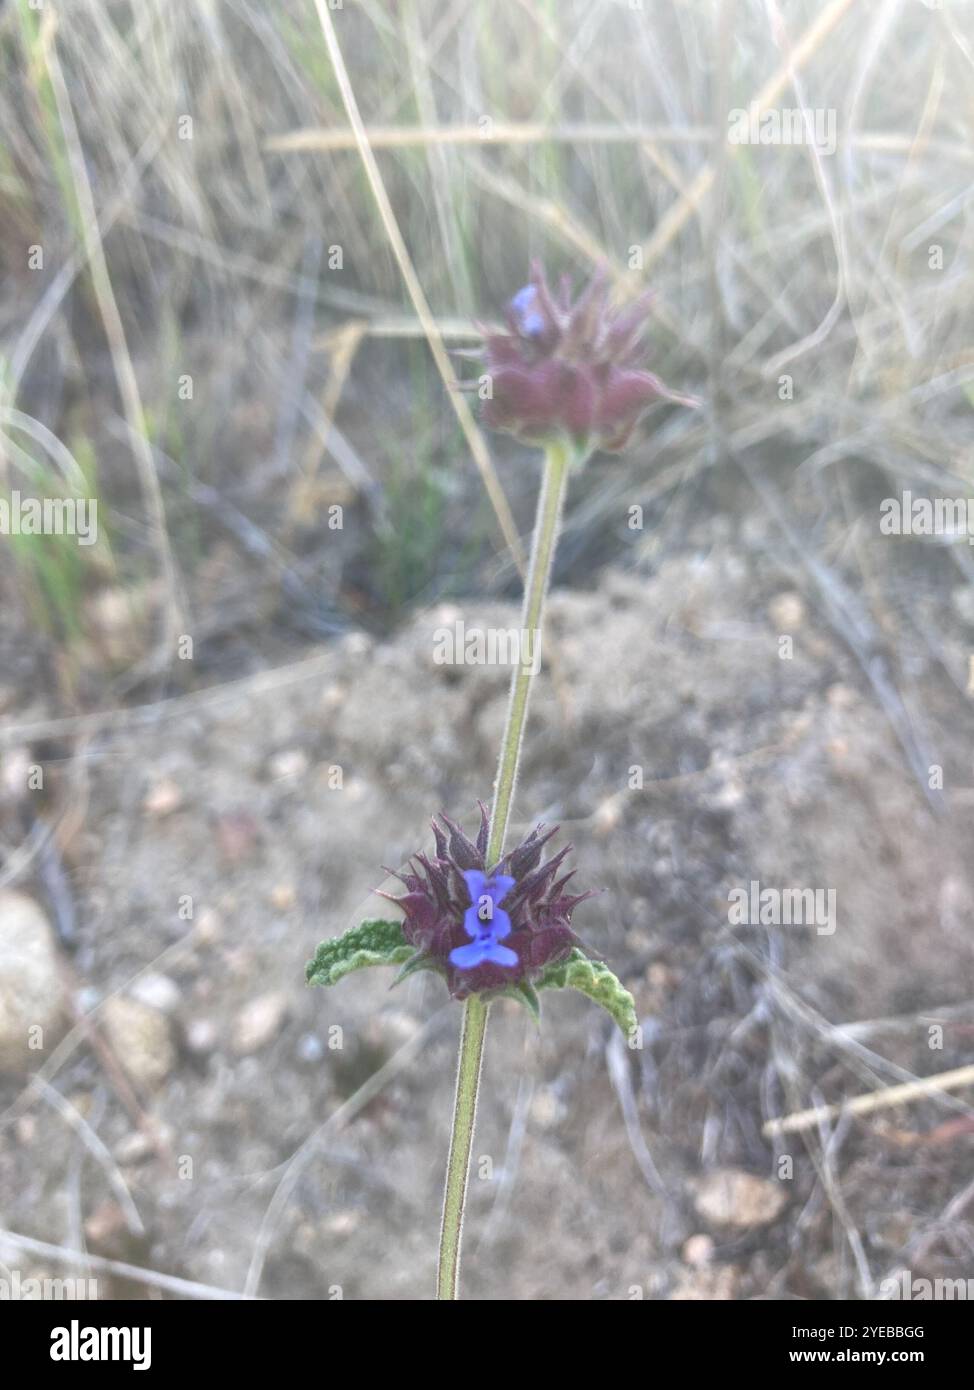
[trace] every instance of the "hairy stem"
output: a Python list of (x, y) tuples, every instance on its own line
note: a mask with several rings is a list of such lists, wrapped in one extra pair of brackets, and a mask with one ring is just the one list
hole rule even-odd
[(468, 999), (465, 1005), (460, 1043), (454, 1115), (445, 1186), (438, 1272), (437, 1297), (440, 1301), (458, 1299), (460, 1252), (463, 1218), (488, 1010), (488, 1006), (474, 993)]
[[(505, 727), (495, 780), (489, 837), (485, 860), (488, 869), (495, 867), (503, 853), (518, 767), (533, 675), (539, 667), (540, 644), (545, 599), (559, 532), (571, 452), (565, 443), (552, 443), (546, 450), (544, 476), (538, 504), (522, 612), (522, 637), (530, 635), (532, 661), (521, 661), (513, 673)], [(471, 995), (466, 1002), (460, 1044), (453, 1126), (446, 1176), (436, 1297), (441, 1300), (458, 1299), (461, 1236), (482, 1061), (489, 1006), (477, 995)]]
[[(559, 443), (548, 446), (525, 587), (521, 624), (522, 636), (530, 634), (533, 656), (539, 656), (544, 605), (560, 526), (571, 452), (565, 444)], [(488, 869), (494, 867), (503, 853), (516, 779), (533, 675), (532, 668), (539, 664), (522, 660), (514, 670), (505, 725), (494, 786), (490, 832), (485, 861)]]

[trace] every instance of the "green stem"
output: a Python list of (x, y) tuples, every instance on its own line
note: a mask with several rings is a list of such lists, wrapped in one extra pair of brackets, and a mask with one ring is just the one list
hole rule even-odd
[[(458, 1297), (461, 1237), (484, 1043), (489, 1007), (476, 993), (466, 1001), (460, 1043), (454, 1116), (445, 1187), (436, 1298), (455, 1301)], [(539, 654), (545, 598), (560, 527), (567, 477), (573, 453), (565, 443), (552, 443), (546, 450), (544, 476), (538, 504), (522, 612), (522, 634), (530, 634), (533, 657)], [(494, 786), (491, 821), (485, 863), (490, 870), (502, 857), (514, 791), (533, 674), (539, 663), (521, 661), (513, 673), (505, 727)]]
[[(521, 626), (523, 634), (530, 633), (535, 655), (539, 653), (544, 605), (562, 516), (566, 482), (572, 455), (565, 443), (550, 444), (546, 451), (544, 476), (539, 499), (524, 597)], [(514, 670), (505, 727), (494, 786), (490, 832), (485, 860), (487, 869), (494, 867), (502, 856), (515, 785), (533, 675), (530, 663), (522, 662)]]
[(456, 1300), (458, 1295), (461, 1235), (484, 1044), (488, 1007), (477, 994), (473, 994), (467, 1000), (464, 1011), (459, 1053), (455, 1107), (444, 1195), (437, 1287), (437, 1300)]

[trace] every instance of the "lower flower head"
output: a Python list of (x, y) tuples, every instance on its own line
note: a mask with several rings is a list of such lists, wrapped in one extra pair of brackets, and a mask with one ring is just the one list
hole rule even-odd
[(556, 831), (539, 825), (532, 834), (492, 867), (484, 863), (490, 823), (486, 807), (481, 803), (481, 829), (475, 842), (445, 816), (433, 821), (435, 854), (417, 854), (407, 869), (397, 875), (407, 891), (399, 895), (381, 894), (401, 906), (405, 915), (403, 931), (407, 941), (417, 949), (417, 961), (442, 973), (454, 998), (499, 991), (538, 977), (548, 965), (565, 959), (575, 946), (585, 948), (570, 926), (574, 908), (592, 893), (571, 894), (565, 890), (574, 872), (560, 873), (570, 845), (542, 863), (543, 848)]

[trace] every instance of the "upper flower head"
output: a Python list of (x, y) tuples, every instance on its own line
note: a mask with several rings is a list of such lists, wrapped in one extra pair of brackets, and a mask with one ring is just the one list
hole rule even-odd
[(475, 992), (493, 992), (537, 978), (548, 964), (565, 959), (580, 942), (571, 927), (572, 910), (590, 893), (571, 895), (564, 890), (574, 873), (558, 874), (570, 845), (542, 864), (543, 847), (555, 832), (540, 826), (495, 866), (484, 863), (490, 824), (486, 809), (481, 802), (481, 830), (475, 843), (444, 815), (442, 826), (434, 819), (435, 855), (417, 854), (408, 869), (397, 875), (407, 890), (398, 896), (382, 893), (403, 908), (403, 934), (424, 962), (444, 975), (451, 993), (458, 999)]
[(699, 402), (671, 391), (657, 377), (642, 368), (640, 344), (653, 294), (648, 292), (618, 314), (608, 308), (608, 277), (604, 268), (598, 269), (578, 299), (572, 304), (570, 280), (563, 278), (558, 298), (552, 294), (540, 264), (532, 263), (531, 281), (510, 300), (505, 316), (510, 332), (485, 334), (485, 355), (490, 391), (483, 417), (489, 428), (507, 431), (532, 444), (566, 436), (583, 456), (596, 448), (615, 452), (625, 445), (639, 417), (651, 402), (661, 398), (692, 407)]

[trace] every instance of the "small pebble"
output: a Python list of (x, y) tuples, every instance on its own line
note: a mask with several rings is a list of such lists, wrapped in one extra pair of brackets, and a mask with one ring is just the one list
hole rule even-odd
[(148, 1090), (159, 1086), (175, 1067), (176, 1057), (169, 1021), (165, 1014), (136, 999), (116, 995), (106, 1001), (100, 1017), (109, 1041), (119, 1061), (135, 1084)]
[(274, 1039), (282, 1027), (287, 1012), (288, 998), (284, 991), (271, 991), (256, 997), (243, 1008), (236, 1019), (233, 1035), (233, 1049), (239, 1055), (246, 1055), (259, 1051)]
[(162, 819), (176, 812), (183, 804), (183, 793), (178, 784), (171, 778), (164, 778), (154, 783), (143, 800), (143, 810), (151, 819)]
[(148, 973), (136, 980), (129, 989), (131, 997), (148, 1006), (165, 1014), (172, 1014), (179, 1006), (181, 999), (181, 991), (175, 981), (163, 974)]
[(682, 1249), (683, 1258), (688, 1265), (694, 1268), (699, 1268), (709, 1263), (713, 1255), (714, 1249), (714, 1241), (709, 1235), (702, 1233), (697, 1233), (688, 1238)]
[(270, 903), (277, 911), (287, 911), (295, 906), (297, 896), (293, 884), (287, 883), (280, 883), (273, 888), (270, 893)]
[(305, 1063), (314, 1064), (321, 1061), (325, 1053), (325, 1048), (323, 1043), (317, 1035), (312, 1033), (306, 1033), (300, 1039), (297, 1045), (296, 1054), (299, 1060)]
[(192, 1054), (199, 1057), (206, 1056), (215, 1050), (218, 1039), (218, 1031), (213, 1021), (207, 1018), (199, 1018), (191, 1021), (187, 1024), (185, 1031), (185, 1044), (188, 1051)]
[(219, 913), (211, 908), (207, 908), (202, 911), (196, 925), (196, 936), (201, 944), (209, 945), (218, 941), (223, 934), (223, 922)]
[(776, 631), (782, 634), (792, 633), (800, 629), (804, 624), (806, 613), (804, 601), (797, 592), (785, 592), (776, 596), (769, 605), (768, 612), (770, 620)]
[(275, 782), (300, 780), (307, 774), (310, 765), (308, 757), (302, 749), (293, 748), (284, 750), (274, 755), (268, 762), (268, 774), (270, 779)]
[(698, 1215), (714, 1226), (745, 1230), (768, 1224), (776, 1219), (788, 1204), (788, 1194), (783, 1184), (741, 1170), (731, 1169), (720, 1169), (706, 1175), (699, 1183), (694, 1200)]

